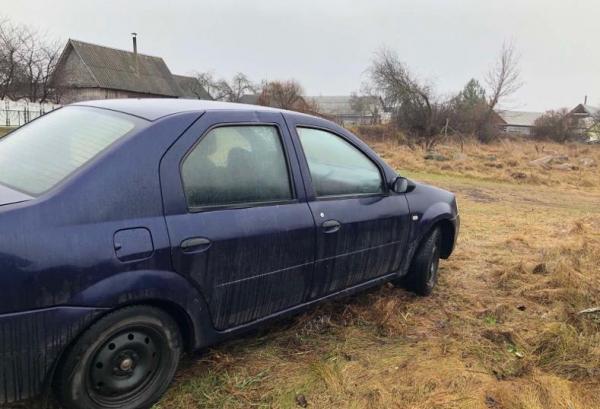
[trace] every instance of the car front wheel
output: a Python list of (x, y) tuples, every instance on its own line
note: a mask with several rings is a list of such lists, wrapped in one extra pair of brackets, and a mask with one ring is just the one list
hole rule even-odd
[(419, 295), (426, 296), (431, 294), (437, 283), (438, 277), (438, 272), (440, 256), (440, 240), (441, 236), (439, 228), (435, 228), (422, 243), (414, 256), (407, 274), (402, 280), (401, 284), (408, 290), (414, 292)]
[(182, 349), (181, 335), (177, 325), (167, 313), (157, 308), (148, 306), (131, 306), (110, 313), (89, 328), (66, 354), (58, 368), (55, 378), (56, 394), (61, 404), (67, 409), (106, 409), (110, 408), (131, 409), (145, 409), (151, 407), (163, 394), (172, 380), (177, 368)]

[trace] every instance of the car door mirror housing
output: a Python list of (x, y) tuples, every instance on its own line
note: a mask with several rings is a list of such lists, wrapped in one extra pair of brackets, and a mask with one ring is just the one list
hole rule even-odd
[(396, 192), (397, 193), (406, 193), (410, 192), (415, 189), (415, 184), (411, 181), (406, 178), (402, 177), (397, 177), (392, 183), (390, 187), (392, 191)]

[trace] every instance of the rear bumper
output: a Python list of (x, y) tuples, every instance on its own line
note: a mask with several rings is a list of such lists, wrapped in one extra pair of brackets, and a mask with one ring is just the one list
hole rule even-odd
[(97, 315), (101, 313), (102, 309), (79, 307), (58, 307), (45, 309), (0, 315), (0, 405), (33, 397), (41, 393), (44, 387), (48, 385), (57, 360), (66, 347), (80, 334), (82, 330), (88, 327)]

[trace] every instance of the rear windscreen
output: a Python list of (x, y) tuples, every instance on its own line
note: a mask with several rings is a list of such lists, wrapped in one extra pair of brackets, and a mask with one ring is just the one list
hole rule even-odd
[(12, 132), (0, 140), (0, 183), (17, 190), (36, 196), (50, 189), (93, 158), (95, 156), (134, 128), (135, 124), (122, 116), (108, 111), (87, 107), (70, 106), (52, 112)]

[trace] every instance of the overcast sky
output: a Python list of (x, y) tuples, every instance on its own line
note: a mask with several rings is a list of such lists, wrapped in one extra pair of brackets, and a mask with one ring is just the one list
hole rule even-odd
[(513, 40), (521, 56), (523, 87), (505, 107), (526, 110), (543, 110), (577, 105), (588, 94), (590, 104), (600, 105), (600, 0), (465, 0), (461, 1), (423, 0), (194, 0), (26, 0), (0, 0), (0, 12), (15, 22), (27, 24), (61, 40), (72, 38), (118, 48), (131, 49), (130, 32), (138, 32), (140, 52), (163, 57), (173, 73), (184, 74), (197, 71), (212, 71), (218, 76), (230, 77), (237, 72), (244, 72), (254, 80), (296, 78), (310, 95), (343, 95), (358, 90), (374, 52), (384, 47), (395, 50), (406, 64), (420, 77), (435, 83), (437, 92), (444, 94), (458, 90), (472, 77), (482, 79), (494, 60), (503, 42)]

